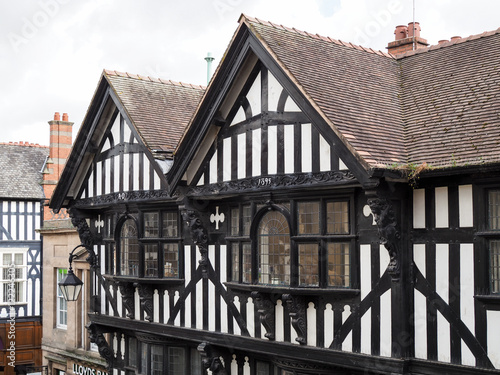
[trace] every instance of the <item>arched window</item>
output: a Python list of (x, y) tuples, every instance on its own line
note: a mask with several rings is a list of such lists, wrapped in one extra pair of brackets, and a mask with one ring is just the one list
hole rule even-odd
[(284, 215), (277, 211), (270, 211), (263, 216), (258, 227), (258, 254), (259, 276), (259, 283), (266, 284), (271, 284), (290, 285), (290, 232), (288, 223)]
[(137, 228), (133, 219), (127, 219), (122, 226), (120, 234), (120, 274), (124, 276), (139, 276), (139, 245)]

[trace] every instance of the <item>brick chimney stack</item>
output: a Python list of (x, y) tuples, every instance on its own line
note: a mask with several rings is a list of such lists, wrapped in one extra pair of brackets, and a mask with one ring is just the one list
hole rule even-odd
[(389, 43), (387, 47), (389, 53), (393, 55), (401, 54), (415, 49), (424, 48), (428, 46), (427, 40), (420, 37), (420, 33), (421, 29), (418, 22), (410, 22), (407, 26), (401, 25), (396, 27), (394, 34), (395, 34), (395, 41)]
[[(62, 120), (59, 112), (55, 112), (54, 119), (48, 122), (50, 126), (50, 137), (49, 156), (46, 162), (43, 173), (43, 182), (42, 182), (45, 195), (48, 201), (50, 199), (62, 172), (63, 168), (71, 150), (72, 144), (72, 128), (73, 122), (68, 122), (68, 113), (63, 113)], [(50, 220), (55, 218), (53, 212), (46, 207), (44, 210), (44, 220)]]

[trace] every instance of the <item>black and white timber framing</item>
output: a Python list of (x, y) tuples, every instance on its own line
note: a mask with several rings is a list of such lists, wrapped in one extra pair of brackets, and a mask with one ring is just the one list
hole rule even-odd
[[(500, 182), (498, 171), (492, 170), (486, 178), (467, 168), (458, 176), (437, 175), (420, 179), (417, 186), (411, 186), (397, 171), (371, 176), (256, 39), (249, 30), (242, 28), (234, 39), (225, 60), (187, 130), (167, 174), (166, 161), (155, 159), (117, 98), (105, 85), (98, 89), (82, 134), (68, 163), (74, 168), (64, 173), (51, 207), (69, 207), (83, 242), (96, 256), (90, 258), (95, 277), (92, 287), (94, 311), (90, 314), (92, 335), (100, 335), (99, 348), (115, 375), (142, 373), (128, 358), (130, 342), (198, 349), (205, 369), (214, 374), (274, 374), (275, 369), (291, 374), (479, 374), (500, 373), (500, 298), (490, 292), (484, 190)], [(316, 286), (278, 285), (258, 282), (256, 226), (267, 211), (281, 212), (288, 222), (292, 258), (300, 244), (318, 241), (323, 247), (330, 239), (325, 235), (300, 237), (296, 208), (302, 202), (319, 202), (320, 206), (336, 200), (348, 202), (349, 230), (341, 239), (350, 246), (348, 286), (332, 287), (320, 282)], [(134, 276), (120, 274), (120, 230), (128, 219), (136, 226), (139, 245), (138, 273)], [(145, 250), (150, 243), (178, 245), (178, 276), (168, 277), (163, 255), (158, 253), (160, 272), (158, 277), (147, 277)], [(147, 238), (145, 213), (176, 213), (176, 236)], [(232, 251), (248, 241), (252, 250), (251, 282), (239, 282), (235, 277)], [(230, 221), (236, 210), (249, 213), (250, 235), (232, 232), (245, 226), (240, 215), (236, 224)], [(300, 272), (292, 267), (292, 278)]]

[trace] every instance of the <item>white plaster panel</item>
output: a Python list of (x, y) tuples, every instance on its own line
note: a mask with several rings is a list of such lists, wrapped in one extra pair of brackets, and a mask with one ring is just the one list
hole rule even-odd
[(108, 138), (106, 138), (106, 139), (101, 150), (101, 152), (102, 152), (106, 151), (110, 149), (110, 143)]
[[(246, 312), (247, 312), (246, 323), (248, 332), (251, 337), (255, 337), (255, 320), (254, 312), (255, 312), (254, 308), (253, 298), (249, 298), (247, 301)], [(266, 332), (264, 328), (262, 331), (261, 329), (261, 338), (265, 338), (265, 334)]]
[(131, 135), (132, 134), (129, 126), (128, 125), (126, 119), (124, 122), (124, 141), (125, 143), (129, 143)]
[(284, 109), (289, 112), (298, 112), (302, 111), (300, 109), (294, 100), (289, 96), (286, 101)]
[(261, 129), (257, 129), (252, 131), (252, 175), (253, 177), (258, 176), (261, 174)]
[(459, 188), (459, 223), (460, 227), (473, 227), (473, 204), (472, 185), (460, 185)]
[[(191, 247), (188, 245), (184, 247), (184, 263), (185, 287), (191, 279), (191, 251), (190, 253)], [(184, 300), (185, 306), (185, 327), (191, 327), (191, 298), (189, 297)]]
[(161, 183), (160, 176), (155, 172), (153, 172), (153, 186), (154, 190), (159, 190), (161, 187)]
[(277, 130), (277, 126), (269, 126), (268, 129), (268, 174), (277, 174), (277, 159), (278, 149)]
[(105, 176), (104, 186), (104, 190), (103, 194), (108, 194), (112, 191), (110, 191), (110, 187), (111, 183), (110, 184), (111, 172), (110, 174), (111, 170), (110, 164), (111, 166), (111, 161), (109, 158), (104, 160)]
[(143, 177), (142, 175), (143, 181), (143, 190), (151, 190), (150, 185), (150, 164), (149, 159), (145, 156), (147, 155), (143, 155)]
[[(474, 245), (470, 243), (468, 244), (460, 244), (460, 315), (461, 319), (473, 335), (475, 333), (474, 294)], [(462, 339), (462, 364), (466, 365), (475, 366), (475, 357)]]
[(320, 171), (323, 172), (332, 170), (331, 165), (331, 149), (330, 145), (320, 133), (319, 139), (320, 155)]
[(500, 311), (487, 310), (487, 342), (488, 354), (489, 358), (496, 369), (500, 369), (500, 341), (498, 337), (500, 330)]
[(448, 199), (448, 187), (439, 187), (435, 188), (435, 222), (436, 228), (445, 228), (449, 227), (449, 222)]
[(312, 172), (312, 127), (310, 123), (308, 124), (302, 124), (301, 128), (302, 144), (301, 150), (302, 162), (302, 171), (300, 172), (307, 173)]
[(114, 156), (116, 157), (112, 157), (111, 161), (112, 160), (114, 164), (114, 192), (118, 192), (120, 187), (119, 183), (120, 181), (120, 157), (118, 156)]
[(307, 345), (312, 346), (316, 346), (316, 339), (317, 341), (316, 334), (316, 309), (314, 305), (311, 301), (308, 305), (307, 312)]
[(223, 181), (230, 181), (231, 179), (231, 166), (232, 162), (231, 143), (231, 139), (230, 137), (223, 139), (223, 166), (222, 164), (223, 172)]
[(413, 228), (425, 228), (425, 189), (414, 189), (413, 192)]
[[(233, 317), (233, 331), (235, 335), (241, 335), (241, 330), (239, 325), (237, 321)], [(233, 301), (235, 306), (239, 313), (241, 310), (240, 301), (238, 296), (235, 296)]]
[[(436, 291), (446, 304), (449, 300), (449, 244), (436, 244)], [(442, 314), (438, 312), (437, 317), (437, 328), (438, 342), (437, 346), (438, 356), (438, 360), (444, 362), (450, 362), (451, 358), (450, 345), (450, 325), (442, 315)]]
[(247, 99), (251, 107), (252, 112), (252, 116), (254, 116), (260, 113), (261, 113), (261, 73), (259, 73), (256, 78), (249, 91), (247, 95)]
[(361, 353), (370, 354), (371, 354), (371, 307), (361, 318)]
[[(208, 308), (209, 307), (203, 305), (203, 284), (201, 279), (196, 285), (196, 328), (198, 329), (202, 329), (203, 327), (203, 310)], [(198, 246), (196, 246), (196, 257), (195, 264), (199, 266), (199, 262), (201, 259), (201, 257)]]
[(237, 159), (237, 175), (238, 179), (242, 179), (246, 177), (246, 133), (241, 133), (243, 134), (238, 134), (237, 139), (238, 144), (237, 145), (238, 154)]
[(294, 144), (294, 125), (285, 125), (284, 128), (284, 172), (289, 174), (294, 172), (294, 161), (295, 157)]
[(210, 161), (209, 168), (209, 182), (210, 184), (218, 182), (217, 181), (217, 151), (216, 149)]
[(325, 348), (329, 348), (329, 347), (333, 341), (334, 337), (334, 313), (332, 305), (329, 303), (325, 305), (324, 320), (324, 346)]
[(281, 299), (280, 301), (279, 299), (276, 304), (275, 312), (276, 326), (276, 341), (281, 342), (285, 341), (284, 340), (284, 317), (283, 319), (284, 310)]
[(380, 299), (380, 355), (383, 356), (390, 357), (392, 349), (392, 316), (391, 291), (390, 289), (382, 295)]
[(231, 126), (232, 126), (246, 120), (246, 117), (245, 112), (242, 106), (240, 106), (237, 112), (230, 125)]
[(113, 137), (114, 144), (116, 145), (120, 143), (120, 119), (121, 115), (118, 115), (115, 120), (111, 128), (111, 133)]
[(371, 244), (360, 244), (360, 264), (361, 286), (361, 299), (362, 301), (371, 290)]
[(129, 181), (130, 177), (129, 176), (129, 172), (130, 154), (124, 154), (123, 157), (123, 191), (129, 191)]
[(135, 191), (139, 190), (140, 168), (140, 160), (144, 154), (140, 153), (136, 153), (134, 154), (133, 155), (133, 190)]
[(268, 107), (269, 111), (277, 111), (279, 99), (283, 90), (282, 86), (280, 84), (272, 73), (269, 70), (268, 75)]
[[(427, 359), (427, 307), (426, 298), (414, 288), (414, 309), (415, 345), (415, 358)], [(424, 277), (426, 276), (425, 244), (416, 244), (413, 246), (414, 250), (414, 262), (417, 267)]]
[(341, 158), (339, 158), (339, 170), (348, 170), (348, 168), (345, 164)]

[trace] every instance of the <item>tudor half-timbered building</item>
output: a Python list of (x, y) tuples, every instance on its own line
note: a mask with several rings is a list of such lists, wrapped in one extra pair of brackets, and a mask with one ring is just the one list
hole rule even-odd
[(13, 375), (27, 366), (41, 366), (41, 276), (42, 240), (37, 230), (41, 227), (44, 198), (42, 186), (42, 173), (49, 154), (48, 147), (22, 142), (0, 143), (0, 250), (1, 266), (0, 281), (0, 372)]
[(497, 374), (500, 368), (500, 346), (497, 339), (500, 318), (499, 245), (500, 154), (496, 145), (500, 132), (500, 72), (496, 63), (500, 48), (500, 33), (493, 32), (394, 56), (242, 16), (237, 30), (206, 92), (202, 88), (108, 71), (102, 77), (52, 201), (52, 209), (69, 208), (82, 242), (92, 255), (89, 259), (95, 277), (90, 286), (93, 300), (89, 332), (114, 374), (375, 374)]

